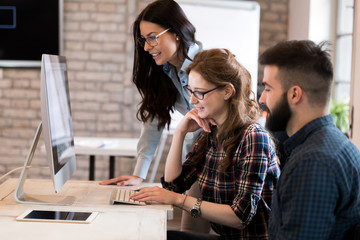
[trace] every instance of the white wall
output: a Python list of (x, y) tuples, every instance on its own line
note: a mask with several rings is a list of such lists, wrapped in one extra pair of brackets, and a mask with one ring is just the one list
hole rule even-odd
[[(260, 6), (257, 2), (245, 1), (219, 1), (199, 0), (195, 1), (191, 0), (177, 0), (189, 19), (196, 28), (196, 39), (202, 42), (204, 49), (207, 49), (220, 47), (229, 49), (235, 55), (237, 59), (250, 73), (252, 77), (252, 89), (256, 96), (257, 90), (257, 85), (259, 45), (260, 10)], [(200, 13), (207, 13), (205, 14), (198, 14)]]
[(309, 29), (309, 39), (317, 43), (322, 42), (320, 41), (328, 40), (335, 44), (336, 30), (336, 21), (337, 17), (336, 6), (336, 0), (310, 0)]
[(333, 44), (335, 41), (336, 27), (336, 0), (289, 0), (289, 17), (288, 40), (303, 40), (308, 39), (318, 43), (325, 40), (331, 41)]
[(310, 0), (289, 0), (289, 14), (288, 35), (288, 39), (291, 40), (303, 40), (308, 39), (309, 35), (309, 31), (310, 9)]
[(353, 127), (351, 133), (351, 138), (355, 145), (360, 149), (360, 95), (358, 92), (360, 88), (360, 67), (359, 69), (360, 61), (360, 12), (359, 14), (360, 8), (360, 0), (354, 0), (354, 13), (353, 36), (353, 48), (352, 63), (351, 86), (351, 92), (350, 109), (352, 109), (352, 123)]

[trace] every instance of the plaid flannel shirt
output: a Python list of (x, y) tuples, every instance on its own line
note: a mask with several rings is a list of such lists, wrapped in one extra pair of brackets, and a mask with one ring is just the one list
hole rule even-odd
[[(218, 163), (224, 158), (225, 152), (221, 149), (217, 149), (214, 143), (212, 134), (210, 134), (209, 144), (206, 149), (197, 149), (195, 142), (193, 151), (188, 154), (186, 162), (183, 165), (181, 175), (172, 182), (168, 183), (162, 179), (163, 187), (170, 190), (181, 193), (189, 189), (196, 180), (199, 182), (203, 200), (215, 203), (229, 205), (246, 227), (241, 230), (214, 223), (211, 223), (213, 229), (225, 239), (267, 239), (268, 235), (267, 229), (267, 225), (270, 213), (272, 194), (275, 185), (279, 178), (280, 172), (274, 147), (268, 133), (258, 124), (251, 124), (244, 132), (240, 140), (235, 152), (232, 163), (228, 168), (225, 173), (220, 172), (217, 168)], [(191, 167), (192, 156), (194, 151), (206, 151), (206, 158), (196, 167)]]

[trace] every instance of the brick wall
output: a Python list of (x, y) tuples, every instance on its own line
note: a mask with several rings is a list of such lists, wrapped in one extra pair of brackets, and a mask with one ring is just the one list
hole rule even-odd
[[(146, 4), (144, 0), (64, 0), (64, 53), (68, 61), (68, 74), (74, 131), (76, 136), (121, 137), (138, 137), (141, 125), (135, 117), (137, 106), (140, 99), (139, 94), (131, 82), (132, 60), (132, 53), (131, 26), (137, 14)], [(40, 69), (32, 69), (0, 68), (0, 176), (14, 168), (22, 166), (25, 159), (37, 126), (40, 121)], [(260, 53), (270, 46), (287, 37), (288, 0), (258, 0), (261, 7), (260, 46)], [(78, 168), (73, 179), (88, 179), (88, 156), (77, 156)], [(134, 159), (122, 158), (117, 158), (117, 165), (116, 174), (131, 174), (135, 164)], [(98, 157), (96, 164), (96, 180), (107, 179), (108, 158)], [(37, 165), (46, 163), (42, 149), (38, 147), (34, 157), (33, 163)], [(47, 169), (31, 169), (29, 177), (50, 177)], [(160, 176), (164, 165), (163, 158), (157, 180)], [(259, 81), (262, 79), (262, 67), (259, 67)], [(18, 172), (10, 175), (14, 178), (20, 176)], [(42, 141), (38, 145), (44, 145)]]
[[(261, 12), (260, 17), (260, 37), (259, 54), (263, 53), (267, 48), (272, 46), (280, 41), (287, 40), (288, 29), (288, 4), (289, 0), (256, 0), (260, 5)], [(263, 88), (261, 84), (263, 76), (263, 67), (260, 65), (258, 69), (258, 97), (260, 97), (261, 92)]]

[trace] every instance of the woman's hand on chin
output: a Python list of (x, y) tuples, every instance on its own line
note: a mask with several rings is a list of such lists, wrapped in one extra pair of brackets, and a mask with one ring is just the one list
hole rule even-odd
[(216, 125), (215, 121), (213, 119), (201, 118), (199, 117), (198, 112), (196, 109), (192, 109), (192, 110), (188, 112), (180, 122), (178, 126), (177, 127), (178, 130), (185, 133), (189, 132), (193, 132), (201, 128), (206, 132), (211, 132), (210, 125)]

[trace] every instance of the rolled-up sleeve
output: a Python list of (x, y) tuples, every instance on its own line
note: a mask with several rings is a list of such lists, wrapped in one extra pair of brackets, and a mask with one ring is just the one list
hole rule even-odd
[(270, 160), (276, 158), (269, 135), (257, 127), (250, 127), (245, 134), (243, 144), (240, 145), (238, 150), (235, 155), (236, 159), (236, 182), (237, 194), (233, 201), (232, 208), (236, 214), (242, 221), (246, 225), (248, 225), (257, 212), (259, 202), (263, 202), (270, 211), (262, 197), (262, 192)]
[(181, 174), (175, 179), (171, 182), (168, 182), (164, 181), (164, 177), (161, 178), (161, 182), (163, 187), (164, 188), (171, 191), (179, 193), (182, 193), (189, 189), (192, 185), (197, 179), (197, 169), (191, 163), (191, 161), (193, 153), (191, 152), (187, 155), (186, 159), (188, 159), (183, 163), (182, 168)]

